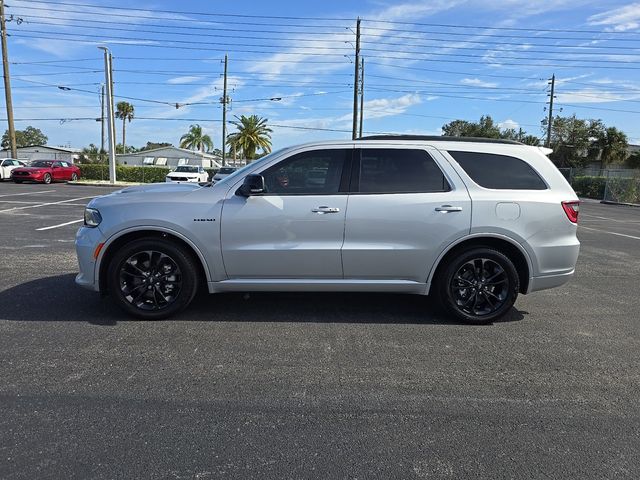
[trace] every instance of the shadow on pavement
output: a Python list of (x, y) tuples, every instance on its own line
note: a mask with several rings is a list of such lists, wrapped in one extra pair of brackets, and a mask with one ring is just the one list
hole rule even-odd
[[(277, 322), (320, 323), (436, 324), (458, 324), (440, 312), (430, 298), (415, 295), (352, 293), (232, 293), (210, 295), (201, 292), (186, 310), (174, 318), (181, 321)], [(0, 319), (16, 321), (81, 321), (96, 325), (111, 326), (120, 321), (136, 321), (122, 312), (109, 298), (83, 289), (75, 285), (73, 273), (30, 281), (0, 292)], [(521, 321), (526, 313), (513, 308), (499, 323)]]

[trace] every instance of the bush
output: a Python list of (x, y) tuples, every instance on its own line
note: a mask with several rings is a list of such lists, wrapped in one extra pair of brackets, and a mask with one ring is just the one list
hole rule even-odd
[(632, 203), (636, 204), (640, 203), (640, 178), (621, 177), (619, 178), (610, 178), (608, 184), (606, 200), (621, 203)]
[[(116, 177), (118, 181), (126, 182), (147, 183), (151, 183), (164, 182), (166, 176), (171, 170), (165, 167), (145, 167), (116, 165)], [(81, 178), (92, 180), (109, 180), (109, 167), (105, 164), (80, 164)]]
[(572, 186), (578, 195), (587, 198), (597, 199), (601, 200), (604, 199), (605, 192), (605, 188), (607, 181), (607, 177), (597, 176), (575, 176), (573, 180)]

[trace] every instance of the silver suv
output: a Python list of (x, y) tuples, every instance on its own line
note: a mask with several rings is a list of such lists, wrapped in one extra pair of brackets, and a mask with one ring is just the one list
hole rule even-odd
[(357, 140), (307, 144), (280, 150), (247, 165), (214, 185), (158, 184), (128, 188), (92, 200), (85, 210), (85, 225), (77, 232), (76, 245), (80, 270), (75, 282), (90, 289), (109, 293), (126, 312), (144, 319), (162, 319), (177, 313), (191, 302), (199, 286), (206, 286), (210, 293), (236, 291), (302, 291), (397, 292), (434, 296), (453, 317), (472, 323), (488, 323), (509, 312), (518, 295), (559, 286), (572, 278), (580, 246), (576, 236), (579, 202), (572, 188), (540, 148), (508, 141), (412, 136), (375, 136)]

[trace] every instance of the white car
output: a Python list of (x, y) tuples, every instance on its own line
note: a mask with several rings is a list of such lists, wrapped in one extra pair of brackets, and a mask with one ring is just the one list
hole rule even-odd
[(580, 245), (576, 235), (580, 201), (566, 180), (540, 148), (504, 140), (411, 136), (368, 136), (354, 141), (319, 142), (280, 150), (247, 165), (216, 184), (161, 184), (132, 187), (93, 199), (85, 210), (85, 225), (77, 232), (76, 245), (80, 270), (75, 282), (87, 288), (107, 293), (128, 313), (144, 319), (166, 318), (187, 307), (202, 284), (209, 292), (288, 291), (392, 292), (431, 295), (455, 318), (472, 323), (490, 323), (510, 311), (518, 295), (563, 285), (573, 277)]
[(0, 159), (0, 180), (6, 180), (11, 178), (11, 171), (18, 167), (23, 167), (27, 165), (23, 162), (15, 159), (9, 158)]
[(213, 182), (217, 182), (223, 179), (237, 170), (237, 168), (233, 167), (222, 167), (214, 176), (213, 178)]
[(204, 168), (200, 166), (178, 166), (175, 171), (169, 173), (166, 177), (166, 182), (177, 182), (204, 183), (208, 182), (208, 174)]

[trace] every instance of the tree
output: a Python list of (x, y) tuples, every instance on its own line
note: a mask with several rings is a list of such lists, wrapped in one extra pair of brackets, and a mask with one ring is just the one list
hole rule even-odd
[(603, 130), (594, 142), (600, 151), (599, 153), (601, 165), (601, 169), (613, 163), (620, 163), (624, 162), (628, 155), (628, 140), (626, 134), (614, 127), (608, 127)]
[(133, 153), (137, 151), (139, 151), (133, 146), (122, 146), (124, 145), (120, 143), (116, 145), (116, 154)]
[(139, 151), (142, 151), (154, 149), (165, 147), (169, 147), (173, 146), (171, 143), (167, 142), (152, 142), (148, 141), (145, 146), (140, 148)]
[(88, 147), (83, 148), (82, 152), (80, 153), (79, 160), (80, 163), (98, 163), (102, 160), (101, 157), (104, 152), (105, 151), (101, 152), (99, 148), (95, 145), (91, 143)]
[(189, 131), (180, 138), (180, 147), (195, 150), (202, 152), (207, 151), (213, 150), (213, 142), (209, 135), (204, 134), (201, 125), (195, 124), (190, 126)]
[(230, 134), (227, 139), (227, 144), (233, 148), (235, 146), (236, 150), (242, 150), (246, 159), (251, 160), (255, 159), (257, 150), (260, 149), (265, 153), (271, 152), (271, 137), (272, 129), (267, 126), (267, 119), (252, 115), (248, 117), (241, 115), (240, 117), (236, 116), (237, 120), (230, 122), (237, 128), (237, 132)]
[(492, 138), (496, 139), (503, 138), (500, 129), (497, 124), (495, 124), (491, 116), (487, 115), (483, 115), (478, 123), (461, 120), (456, 120), (444, 125), (442, 128), (444, 136), (463, 137), (469, 137)]
[(125, 147), (124, 150), (126, 150), (126, 121), (131, 122), (134, 117), (134, 106), (125, 101), (117, 102), (115, 116), (120, 119), (122, 119), (123, 124), (122, 131), (122, 143)]
[[(17, 148), (18, 147), (22, 147), (38, 145), (46, 145), (48, 138), (40, 129), (31, 126), (27, 126), (24, 130), (15, 130)], [(7, 149), (11, 147), (8, 129), (2, 136), (1, 147)]]
[[(552, 124), (550, 142), (550, 147), (554, 150), (549, 156), (554, 163), (561, 167), (584, 167), (589, 161), (590, 133), (593, 133), (593, 128), (590, 129), (590, 125), (586, 120), (578, 119), (574, 115), (570, 117), (563, 117), (557, 116), (552, 119)], [(545, 119), (543, 126), (547, 123)]]

